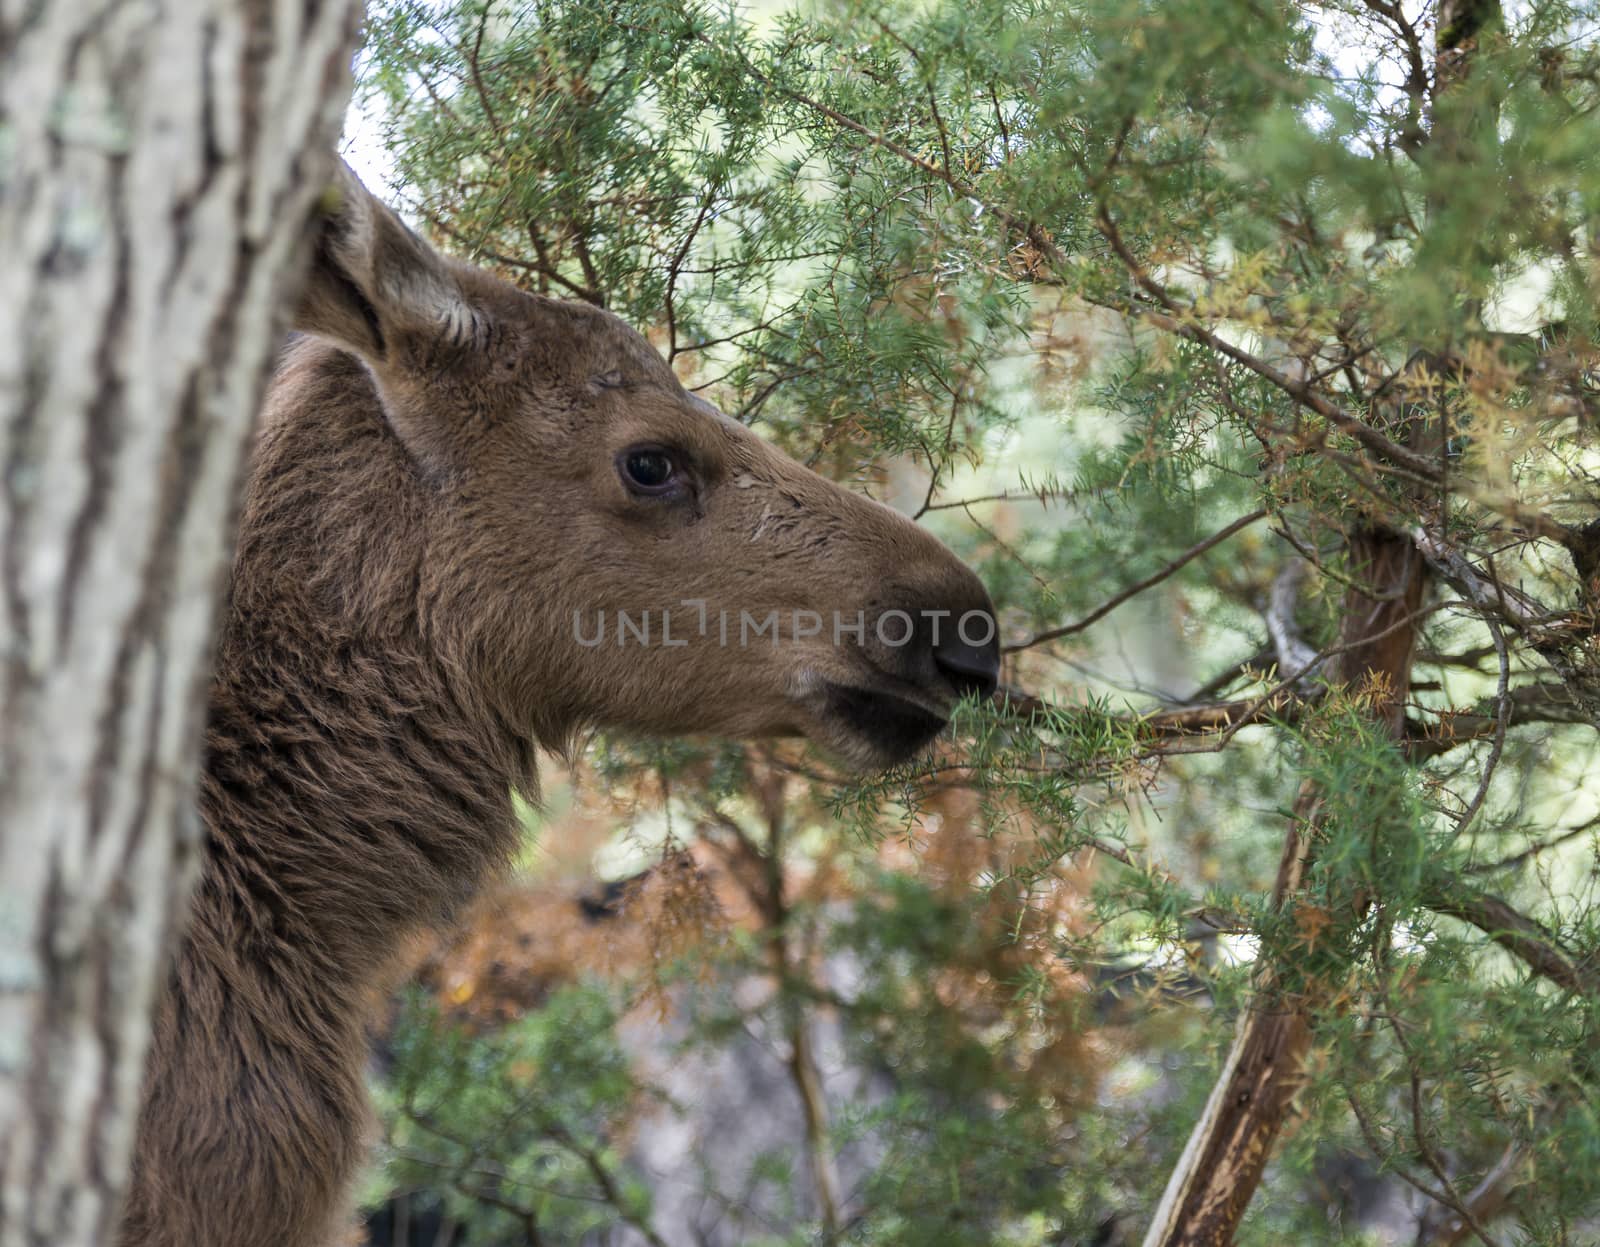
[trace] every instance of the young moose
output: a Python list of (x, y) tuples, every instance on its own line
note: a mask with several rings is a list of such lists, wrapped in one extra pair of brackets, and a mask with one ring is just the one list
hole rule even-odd
[[(642, 337), (606, 312), (533, 296), (434, 253), (345, 171), (320, 233), (314, 270), (266, 403), (249, 479), (211, 699), (200, 801), (207, 835), (203, 873), (156, 1024), (122, 1247), (323, 1247), (338, 1237), (364, 1141), (364, 1026), (404, 938), (452, 913), (514, 847), (513, 792), (533, 793), (535, 746), (558, 746), (593, 726), (649, 733), (805, 734), (859, 768), (894, 764), (928, 744), (961, 694), (991, 692), (998, 669), (989, 602), (979, 580), (936, 540), (892, 511), (823, 480), (690, 394)], [(675, 645), (592, 644), (596, 618), (672, 609)], [(815, 611), (831, 624), (806, 639), (720, 637), (719, 615), (761, 617)], [(981, 612), (983, 644), (968, 644), (953, 623)]]

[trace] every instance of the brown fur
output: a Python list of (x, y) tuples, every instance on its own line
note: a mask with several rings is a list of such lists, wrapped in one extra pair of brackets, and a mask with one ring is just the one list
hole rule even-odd
[[(687, 394), (646, 341), (608, 313), (531, 296), (434, 254), (346, 174), (297, 323), (312, 335), (289, 346), (269, 392), (249, 479), (211, 699), (200, 804), (206, 831), (204, 871), (156, 1023), (122, 1247), (319, 1247), (335, 1236), (364, 1147), (364, 1027), (393, 955), (419, 929), (445, 921), (514, 848), (513, 790), (534, 794), (536, 745), (560, 746), (592, 726), (652, 733), (807, 734), (858, 766), (884, 765), (922, 747), (961, 690), (993, 687), (994, 648), (878, 644), (869, 625), (883, 609), (988, 610), (982, 586), (946, 549), (904, 518), (816, 476)], [(682, 626), (696, 617), (682, 599), (704, 599), (707, 611), (865, 611), (867, 643), (835, 645), (832, 637), (723, 646)], [(658, 610), (672, 607), (680, 647), (576, 643), (573, 611)], [(635, 446), (668, 447), (682, 468), (678, 494), (640, 498), (624, 481), (618, 454)]]

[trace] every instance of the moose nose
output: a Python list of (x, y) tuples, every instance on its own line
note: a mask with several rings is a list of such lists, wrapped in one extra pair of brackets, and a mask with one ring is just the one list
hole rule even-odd
[(1000, 653), (996, 620), (989, 610), (974, 610), (960, 616), (956, 627), (941, 632), (933, 647), (934, 662), (940, 672), (961, 696), (973, 695), (981, 700), (990, 697), (997, 688), (1000, 669)]

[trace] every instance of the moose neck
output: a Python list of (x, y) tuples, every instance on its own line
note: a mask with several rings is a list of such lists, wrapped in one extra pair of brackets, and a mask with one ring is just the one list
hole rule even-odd
[(414, 935), (446, 918), (516, 846), (511, 792), (531, 789), (533, 749), (527, 733), (509, 726), (454, 645), (429, 620), (432, 498), (387, 424), (367, 374), (354, 360), (311, 342), (289, 350), (270, 391), (246, 489), (227, 612), (216, 659), (199, 802), (206, 837), (201, 877), (155, 1023), (132, 1180), (119, 1247), (175, 1247), (224, 1242), (240, 1247), (315, 1247), (338, 1237), (344, 1200), (362, 1160), (364, 1031)]
[(473, 686), (461, 663), (451, 662), (418, 614), (428, 547), (424, 489), (385, 424), (370, 382), (349, 358), (309, 345), (293, 350), (275, 384), (247, 488), (229, 610), (213, 686), (201, 804), (210, 840), (193, 937), (256, 979), (266, 1006), (299, 996), (330, 1004), (362, 998), (410, 935), (447, 917), (515, 847), (511, 791), (532, 786), (532, 746)]

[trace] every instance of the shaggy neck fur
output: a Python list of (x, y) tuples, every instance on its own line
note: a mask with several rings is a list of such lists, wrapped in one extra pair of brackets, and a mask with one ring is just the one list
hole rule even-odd
[(369, 1012), (407, 938), (450, 915), (515, 846), (511, 791), (533, 786), (532, 742), (504, 720), (474, 674), (471, 641), (435, 627), (448, 587), (430, 582), (429, 487), (404, 455), (358, 362), (305, 343), (291, 350), (269, 406), (253, 464), (210, 708), (200, 806), (205, 827), (202, 875), (157, 1022), (123, 1243), (128, 1247), (310, 1247), (333, 1237), (341, 1197), (362, 1158), (364, 1032)]

